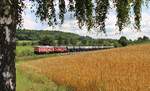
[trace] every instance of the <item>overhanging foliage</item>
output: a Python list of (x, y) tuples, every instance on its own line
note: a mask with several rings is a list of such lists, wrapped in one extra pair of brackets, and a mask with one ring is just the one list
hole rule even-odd
[[(140, 30), (140, 26), (141, 26), (140, 22), (141, 18), (141, 11), (142, 5), (148, 5), (149, 1), (150, 0), (30, 0), (35, 3), (36, 2), (35, 6), (37, 7), (36, 14), (36, 16), (40, 18), (41, 21), (48, 21), (48, 23), (50, 26), (64, 23), (64, 14), (67, 12), (74, 12), (74, 15), (75, 17), (78, 21), (78, 25), (81, 29), (83, 27), (81, 26), (86, 26), (88, 30), (89, 30), (94, 27), (99, 28), (99, 30), (105, 32), (105, 21), (107, 17), (109, 6), (110, 8), (110, 2), (114, 2), (113, 3), (116, 9), (117, 15), (117, 20), (116, 25), (118, 26), (119, 30), (120, 31), (129, 24), (130, 24), (130, 15), (131, 10), (133, 10), (132, 14), (133, 12), (135, 22), (134, 26), (136, 30)], [(57, 4), (59, 8), (59, 18), (57, 18), (56, 8)], [(69, 5), (66, 4), (66, 2), (69, 2)]]

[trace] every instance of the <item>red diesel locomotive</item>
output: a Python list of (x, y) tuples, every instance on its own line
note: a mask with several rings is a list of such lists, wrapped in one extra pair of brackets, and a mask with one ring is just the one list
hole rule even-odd
[(34, 47), (34, 53), (37, 54), (51, 53), (60, 53), (67, 52), (67, 48), (62, 46), (57, 46), (59, 47), (55, 46), (38, 46)]

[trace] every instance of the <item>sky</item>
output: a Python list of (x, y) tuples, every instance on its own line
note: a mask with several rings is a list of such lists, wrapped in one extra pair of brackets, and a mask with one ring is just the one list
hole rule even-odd
[[(122, 36), (126, 36), (129, 39), (135, 40), (136, 39), (139, 37), (147, 36), (150, 37), (150, 8), (143, 7), (142, 10), (141, 28), (141, 31), (139, 32), (133, 29), (133, 26), (130, 25), (123, 29), (124, 30), (120, 33), (117, 29), (115, 25), (117, 20), (115, 10), (114, 8), (109, 9), (109, 13), (107, 14), (106, 25), (106, 34), (102, 33), (103, 32), (99, 32), (95, 31), (98, 29), (92, 29), (92, 31), (87, 31), (85, 27), (84, 27), (81, 29), (78, 28), (77, 21), (73, 18), (72, 17), (73, 13), (66, 13), (65, 16), (65, 20), (63, 25), (61, 26), (50, 27), (45, 23), (40, 21), (30, 9), (31, 3), (27, 0), (25, 0), (26, 7), (23, 13), (22, 12), (23, 22), (23, 27), (21, 27), (25, 29), (38, 30), (50, 30), (48, 31), (54, 30), (66, 32), (69, 32), (78, 34), (82, 36), (89, 36), (93, 38), (107, 38), (118, 39)], [(131, 22), (133, 22), (133, 17), (134, 19), (133, 15), (131, 18)], [(56, 10), (58, 10), (58, 8), (56, 5)], [(68, 3), (67, 0), (66, 1), (66, 3)]]

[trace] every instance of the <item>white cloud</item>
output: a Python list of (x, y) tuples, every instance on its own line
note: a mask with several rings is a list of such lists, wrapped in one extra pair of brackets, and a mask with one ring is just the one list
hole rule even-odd
[(36, 29), (36, 27), (37, 23), (31, 19), (32, 18), (23, 14), (23, 28), (30, 29)]

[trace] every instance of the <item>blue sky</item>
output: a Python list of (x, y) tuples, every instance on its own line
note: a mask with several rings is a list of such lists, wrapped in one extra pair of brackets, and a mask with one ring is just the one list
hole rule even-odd
[[(108, 18), (106, 20), (106, 29), (107, 35), (96, 31), (98, 29), (92, 29), (92, 31), (86, 31), (86, 28), (84, 27), (81, 29), (78, 28), (77, 21), (71, 17), (71, 16), (68, 12), (65, 16), (65, 20), (63, 25), (61, 26), (49, 27), (46, 23), (42, 23), (36, 18), (34, 13), (31, 13), (30, 7), (31, 5), (28, 0), (25, 0), (26, 5), (27, 7), (24, 11), (22, 15), (23, 17), (23, 28), (27, 29), (44, 30), (56, 30), (66, 32), (70, 32), (78, 34), (84, 36), (90, 36), (94, 38), (110, 38), (117, 39), (121, 37), (121, 36), (125, 36), (129, 39), (136, 39), (145, 35), (149, 37), (150, 37), (150, 8), (143, 7), (142, 12), (141, 29), (143, 31), (139, 32), (138, 32), (132, 28), (134, 27), (130, 25), (125, 28), (121, 33), (121, 35), (118, 31), (115, 25), (117, 19), (116, 18), (115, 9), (113, 8), (109, 10), (109, 14), (107, 16)], [(131, 21), (133, 21), (133, 17), (134, 18), (132, 15), (131, 19), (132, 17)], [(68, 4), (67, 0), (66, 1)]]

